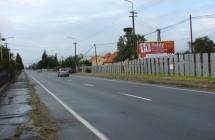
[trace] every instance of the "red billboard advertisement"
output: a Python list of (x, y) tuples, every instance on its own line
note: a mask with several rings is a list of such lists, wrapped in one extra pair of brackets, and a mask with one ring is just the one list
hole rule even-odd
[(139, 46), (138, 51), (140, 58), (144, 58), (146, 55), (151, 54), (163, 54), (161, 53), (169, 54), (173, 54), (175, 52), (174, 41), (163, 41), (161, 42), (148, 42), (140, 43)]

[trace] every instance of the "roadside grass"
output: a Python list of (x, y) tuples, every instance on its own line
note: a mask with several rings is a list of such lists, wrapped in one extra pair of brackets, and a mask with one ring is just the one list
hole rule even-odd
[(57, 138), (56, 122), (53, 118), (49, 116), (48, 110), (45, 105), (41, 102), (39, 98), (36, 94), (36, 92), (30, 80), (28, 78), (28, 84), (30, 92), (31, 98), (29, 102), (33, 109), (34, 110), (29, 113), (30, 118), (33, 120), (33, 124), (36, 126), (37, 130), (38, 133), (47, 140), (56, 140)]
[(202, 88), (211, 90), (215, 90), (215, 78), (197, 77), (179, 76), (175, 76), (157, 75), (148, 75), (144, 74), (120, 73), (77, 73), (77, 75), (92, 76), (104, 78), (113, 79), (126, 80), (139, 82), (146, 83), (159, 84), (172, 85), (180, 87), (195, 88)]

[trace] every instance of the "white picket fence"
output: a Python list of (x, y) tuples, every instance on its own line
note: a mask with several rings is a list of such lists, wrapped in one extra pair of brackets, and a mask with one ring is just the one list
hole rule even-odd
[(215, 53), (207, 54), (209, 53), (204, 53), (202, 54), (190, 54), (174, 55), (166, 57), (153, 58), (141, 59), (129, 61), (120, 62), (107, 65), (95, 66), (82, 66), (82, 72), (85, 72), (90, 71), (93, 73), (114, 73), (141, 74), (156, 75), (177, 76), (188, 76), (209, 77), (215, 77)]

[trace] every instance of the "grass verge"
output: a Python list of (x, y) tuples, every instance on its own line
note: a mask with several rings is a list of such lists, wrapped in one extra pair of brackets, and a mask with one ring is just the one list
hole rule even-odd
[(90, 76), (105, 78), (109, 79), (113, 79), (126, 80), (138, 82), (147, 83), (157, 84), (166, 85), (171, 85), (181, 87), (194, 88), (198, 88), (211, 90), (215, 90), (215, 78), (211, 78), (195, 77), (174, 76), (157, 75), (153, 75), (135, 74), (128, 74), (122, 73), (124, 74), (105, 73), (77, 73), (77, 75)]
[(49, 115), (48, 110), (45, 105), (41, 102), (39, 98), (36, 94), (36, 92), (30, 80), (28, 78), (28, 84), (30, 91), (31, 98), (29, 102), (33, 109), (34, 110), (30, 112), (29, 115), (33, 121), (33, 123), (36, 127), (37, 129), (37, 133), (38, 133), (47, 140), (57, 140), (56, 129), (56, 121)]

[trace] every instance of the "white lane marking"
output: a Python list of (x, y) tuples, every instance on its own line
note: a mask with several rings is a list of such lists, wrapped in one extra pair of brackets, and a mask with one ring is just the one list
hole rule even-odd
[(98, 80), (109, 81), (120, 83), (124, 83), (136, 85), (146, 86), (150, 86), (159, 88), (163, 88), (176, 90), (187, 91), (201, 93), (211, 94), (215, 95), (215, 92), (207, 91), (198, 90), (192, 89), (188, 89), (176, 87), (165, 86), (161, 85), (150, 84), (144, 83), (139, 83), (130, 81), (116, 80), (111, 79), (107, 79), (96, 77), (85, 76), (81, 76), (73, 75), (75, 77), (90, 78)]
[(215, 92), (205, 91), (191, 89), (187, 89), (175, 87), (172, 87), (159, 85), (145, 84), (143, 85), (149, 86), (161, 88), (171, 89), (176, 90), (187, 91), (200, 93), (213, 94), (215, 95)]
[(85, 83), (84, 84), (85, 86), (90, 87), (94, 87), (94, 85), (93, 84)]
[(48, 93), (56, 100), (69, 112), (76, 118), (84, 125), (96, 135), (99, 139), (104, 140), (109, 140), (106, 136), (97, 129), (86, 120), (82, 117), (76, 112), (67, 105), (55, 95), (53, 94), (55, 93), (53, 93), (40, 82), (35, 78), (32, 76), (31, 76), (34, 81), (36, 82)]
[(117, 92), (118, 94), (131, 97), (134, 98), (140, 99), (148, 101), (153, 101), (150, 99), (142, 97), (129, 94), (122, 92)]
[(74, 81), (70, 79), (67, 81), (71, 82)]

